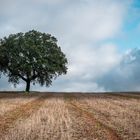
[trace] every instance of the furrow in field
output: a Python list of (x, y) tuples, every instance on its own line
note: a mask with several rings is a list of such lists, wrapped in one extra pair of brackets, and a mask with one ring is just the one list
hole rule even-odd
[[(77, 103), (85, 109), (95, 114), (95, 118), (101, 119), (99, 120), (104, 124), (109, 126), (109, 127), (114, 129), (117, 133), (119, 135), (124, 139), (133, 140), (135, 136), (136, 137), (140, 138), (140, 132), (139, 134), (140, 128), (140, 123), (139, 119), (140, 117), (140, 113), (132, 110), (131, 109), (128, 105), (125, 109), (125, 107), (119, 106), (115, 104), (113, 104), (112, 99), (108, 98), (104, 95), (106, 97), (104, 98), (100, 96), (97, 98), (92, 97), (86, 98), (81, 97), (81, 99), (76, 96), (75, 100), (73, 101)], [(125, 100), (121, 100), (125, 105)], [(137, 106), (138, 109), (140, 106)], [(128, 126), (129, 123), (129, 128)]]
[(7, 134), (8, 131), (12, 126), (18, 119), (22, 118), (26, 119), (27, 118), (33, 113), (38, 110), (43, 103), (44, 99), (42, 95), (41, 97), (40, 97), (35, 100), (29, 102), (23, 105), (21, 105), (15, 109), (7, 112), (2, 116), (0, 116), (0, 137), (1, 139), (3, 135)]
[(32, 98), (33, 100), (25, 104), (20, 106), (13, 110), (6, 112), (5, 115), (0, 117), (0, 140), (24, 140), (22, 139), (31, 140), (120, 140), (121, 138), (125, 140), (129, 140), (140, 139), (140, 121), (139, 123), (140, 114), (135, 110), (139, 109), (139, 99), (130, 98), (128, 99), (123, 97), (117, 96), (108, 95), (100, 94), (101, 95), (93, 94), (48, 94), (38, 95), (38, 96)]
[(15, 109), (21, 105), (23, 105), (27, 103), (36, 99), (38, 97), (33, 97), (35, 98), (11, 98), (5, 99), (5, 98), (1, 100), (0, 101), (0, 118), (2, 116), (7, 112), (11, 111)]
[(10, 130), (9, 134), (6, 135), (4, 140), (14, 140), (19, 139), (17, 140), (22, 140), (23, 138), (27, 140), (40, 140), (38, 139), (45, 140), (71, 140), (71, 137), (69, 133), (70, 129), (70, 118), (68, 112), (68, 111), (64, 102), (63, 97), (57, 97), (52, 95), (48, 98), (46, 98), (43, 104), (39, 110), (25, 120), (22, 120), (22, 122), (16, 122), (17, 124)]
[[(140, 114), (140, 100), (136, 100), (132, 98), (131, 100), (128, 100), (117, 96), (117, 97), (109, 95), (101, 95), (103, 96), (98, 96), (98, 98), (94, 98), (94, 95), (93, 97), (83, 98), (83, 100), (78, 100), (83, 102), (84, 101), (85, 101), (89, 104), (97, 105), (102, 106), (101, 109), (106, 105), (106, 107), (108, 107), (112, 109), (120, 111), (121, 110), (122, 110), (128, 115), (130, 115), (135, 114), (137, 116), (139, 116)], [(134, 115), (132, 116), (135, 117)]]
[(113, 95), (113, 97), (109, 95), (110, 96), (106, 96), (110, 98), (108, 99), (109, 103), (111, 103), (112, 105), (116, 105), (117, 107), (122, 109), (126, 111), (130, 114), (139, 114), (140, 116), (140, 99), (138, 100), (133, 99), (133, 98), (130, 100), (124, 99), (120, 97), (114, 97)]
[(25, 139), (30, 140), (39, 140), (37, 139), (46, 140), (71, 140), (71, 137), (69, 132), (70, 130), (70, 120), (67, 108), (66, 107), (62, 96), (61, 98), (61, 95), (58, 95), (59, 97), (54, 96), (54, 98), (52, 94), (52, 98), (51, 98), (46, 102), (45, 103), (43, 107), (41, 108), (39, 118), (40, 122), (36, 130), (39, 133), (35, 133), (35, 131), (31, 131), (33, 132)]
[[(83, 106), (80, 106), (76, 103), (72, 101), (69, 101), (69, 108), (71, 113), (69, 114), (73, 114), (73, 117), (72, 117), (75, 123), (75, 125), (73, 125), (75, 129), (75, 134), (79, 139), (83, 139), (94, 140), (94, 139), (101, 140), (120, 140), (121, 138), (110, 128), (106, 125), (105, 125), (95, 118), (94, 114), (90, 112), (87, 110), (85, 110)], [(77, 125), (77, 129), (76, 127)], [(81, 127), (78, 127), (79, 126)]]

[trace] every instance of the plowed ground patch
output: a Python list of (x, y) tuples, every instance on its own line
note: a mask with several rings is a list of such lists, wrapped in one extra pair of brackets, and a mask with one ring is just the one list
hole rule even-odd
[(79, 133), (81, 130), (81, 137), (83, 137), (83, 136), (89, 140), (91, 139), (92, 140), (96, 139), (101, 140), (121, 140), (121, 139), (112, 129), (107, 126), (103, 124), (98, 120), (94, 117), (94, 114), (84, 109), (84, 107), (80, 106), (77, 104), (71, 101), (70, 101), (68, 105), (69, 110), (71, 110), (71, 113), (69, 114), (73, 114), (74, 118), (78, 121), (75, 121), (75, 125), (79, 120), (79, 126), (83, 126), (82, 125), (84, 126), (76, 129), (75, 130), (75, 131), (79, 130)]
[[(42, 93), (36, 93), (35, 96), (31, 96), (29, 100), (26, 98), (25, 104), (20, 104), (15, 108), (11, 110), (5, 111), (4, 115), (0, 115), (0, 140), (62, 140), (135, 140), (140, 140), (140, 122), (139, 120), (140, 116), (139, 112), (140, 108), (140, 98), (134, 98), (134, 96), (140, 97), (139, 95), (130, 95), (125, 94), (121, 95), (99, 94), (90, 94), (68, 93), (70, 94), (62, 93)], [(4, 108), (8, 107), (8, 102), (11, 95), (7, 95), (4, 99), (8, 98), (6, 107)], [(25, 100), (25, 97), (21, 96), (21, 100)]]
[(43, 97), (40, 97), (32, 101), (20, 106), (13, 110), (7, 112), (2, 116), (0, 118), (0, 137), (5, 134), (6, 134), (6, 133), (11, 126), (12, 128), (12, 124), (17, 120), (20, 118), (27, 118), (36, 111), (40, 108), (43, 103), (44, 99)]

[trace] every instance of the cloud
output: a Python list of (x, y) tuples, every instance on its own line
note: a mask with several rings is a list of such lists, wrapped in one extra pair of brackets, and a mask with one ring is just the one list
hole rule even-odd
[(127, 9), (128, 5), (126, 1), (106, 0), (99, 1), (97, 0), (92, 1), (82, 0), (75, 1), (71, 0), (64, 1), (64, 0), (52, 0), (47, 1), (41, 0), (42, 1), (34, 0), (26, 1), (17, 0), (13, 0), (9, 2), (8, 0), (2, 0), (1, 7), (0, 6), (1, 12), (1, 17), (3, 17), (3, 28), (1, 31), (1, 33), (5, 32), (5, 28), (9, 27), (8, 31), (6, 30), (9, 35), (10, 31), (10, 27), (18, 31), (25, 31), (31, 28), (36, 28), (43, 31), (49, 31), (64, 39), (68, 39), (67, 41), (77, 40), (78, 39), (80, 43), (83, 39), (88, 41), (89, 39), (93, 40), (100, 39), (105, 39), (111, 37), (117, 33), (121, 26), (124, 14)]
[[(104, 42), (107, 40), (114, 38), (120, 34), (128, 9), (131, 4), (131, 1), (123, 0), (125, 1), (117, 0), (76, 0), (78, 1), (72, 0), (23, 0), (25, 1), (17, 0), (2, 0), (0, 7), (0, 13), (1, 17), (0, 24), (0, 38), (11, 33), (24, 32), (29, 30), (34, 29), (44, 32), (48, 32), (57, 37), (59, 42), (58, 42), (67, 57), (69, 62), (68, 69), (68, 74), (57, 79), (49, 89), (37, 85), (31, 89), (46, 90), (52, 90), (63, 91), (67, 90), (74, 91), (97, 91), (97, 90), (101, 91), (104, 89), (104, 85), (97, 84), (97, 79), (103, 76), (120, 62), (120, 56), (117, 49), (116, 45), (110, 42)], [(23, 86), (19, 85), (19, 89), (23, 89)]]
[[(84, 48), (83, 46), (81, 51), (80, 48), (75, 51), (76, 53), (76, 55), (72, 53), (71, 52), (70, 62), (67, 75), (65, 75), (59, 78), (54, 81), (52, 87), (51, 86), (48, 90), (54, 91), (52, 90), (59, 91), (80, 91), (84, 92), (89, 91), (104, 91), (104, 87), (99, 85), (96, 81), (105, 74), (111, 69), (115, 67), (119, 62), (121, 57), (120, 56), (117, 52), (117, 47), (111, 44), (104, 44), (104, 45), (93, 47)], [(43, 88), (39, 88), (39, 90), (45, 90), (44, 86)], [(38, 89), (38, 85), (35, 89), (37, 90)]]
[(127, 52), (122, 58), (119, 64), (99, 79), (97, 83), (105, 88), (105, 90), (118, 91), (139, 91), (140, 89), (140, 73), (139, 75), (140, 67), (140, 49), (136, 48)]
[(95, 78), (99, 76), (100, 76), (107, 71), (112, 67), (117, 64), (119, 60), (119, 56), (117, 53), (116, 46), (115, 46), (111, 44), (104, 44), (104, 45), (93, 47), (80, 47), (75, 49), (75, 53), (71, 53), (70, 61), (71, 63), (69, 67), (69, 73), (67, 73), (71, 76), (77, 77), (78, 76), (83, 78), (90, 77)]

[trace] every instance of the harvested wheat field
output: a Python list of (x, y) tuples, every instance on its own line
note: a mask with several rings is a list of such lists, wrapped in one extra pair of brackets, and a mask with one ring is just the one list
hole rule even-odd
[(30, 93), (29, 95), (21, 93), (1, 93), (0, 96), (0, 140), (140, 140), (140, 93), (99, 93), (94, 94), (78, 93)]

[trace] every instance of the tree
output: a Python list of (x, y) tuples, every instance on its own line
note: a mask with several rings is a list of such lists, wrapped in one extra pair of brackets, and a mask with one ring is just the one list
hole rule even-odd
[(64, 53), (62, 52), (60, 47), (57, 44), (57, 39), (49, 34), (43, 33), (33, 30), (30, 31), (25, 33), (22, 33), (12, 34), (7, 37), (0, 39), (0, 74), (4, 74), (4, 75), (8, 76), (9, 80), (8, 81), (14, 84), (14, 85), (19, 84), (20, 79), (24, 80), (26, 83), (26, 92), (30, 92), (30, 83), (33, 82), (33, 84), (38, 83), (42, 86), (45, 84), (47, 86), (51, 85), (53, 79), (62, 74), (66, 74), (67, 70), (67, 60)]

